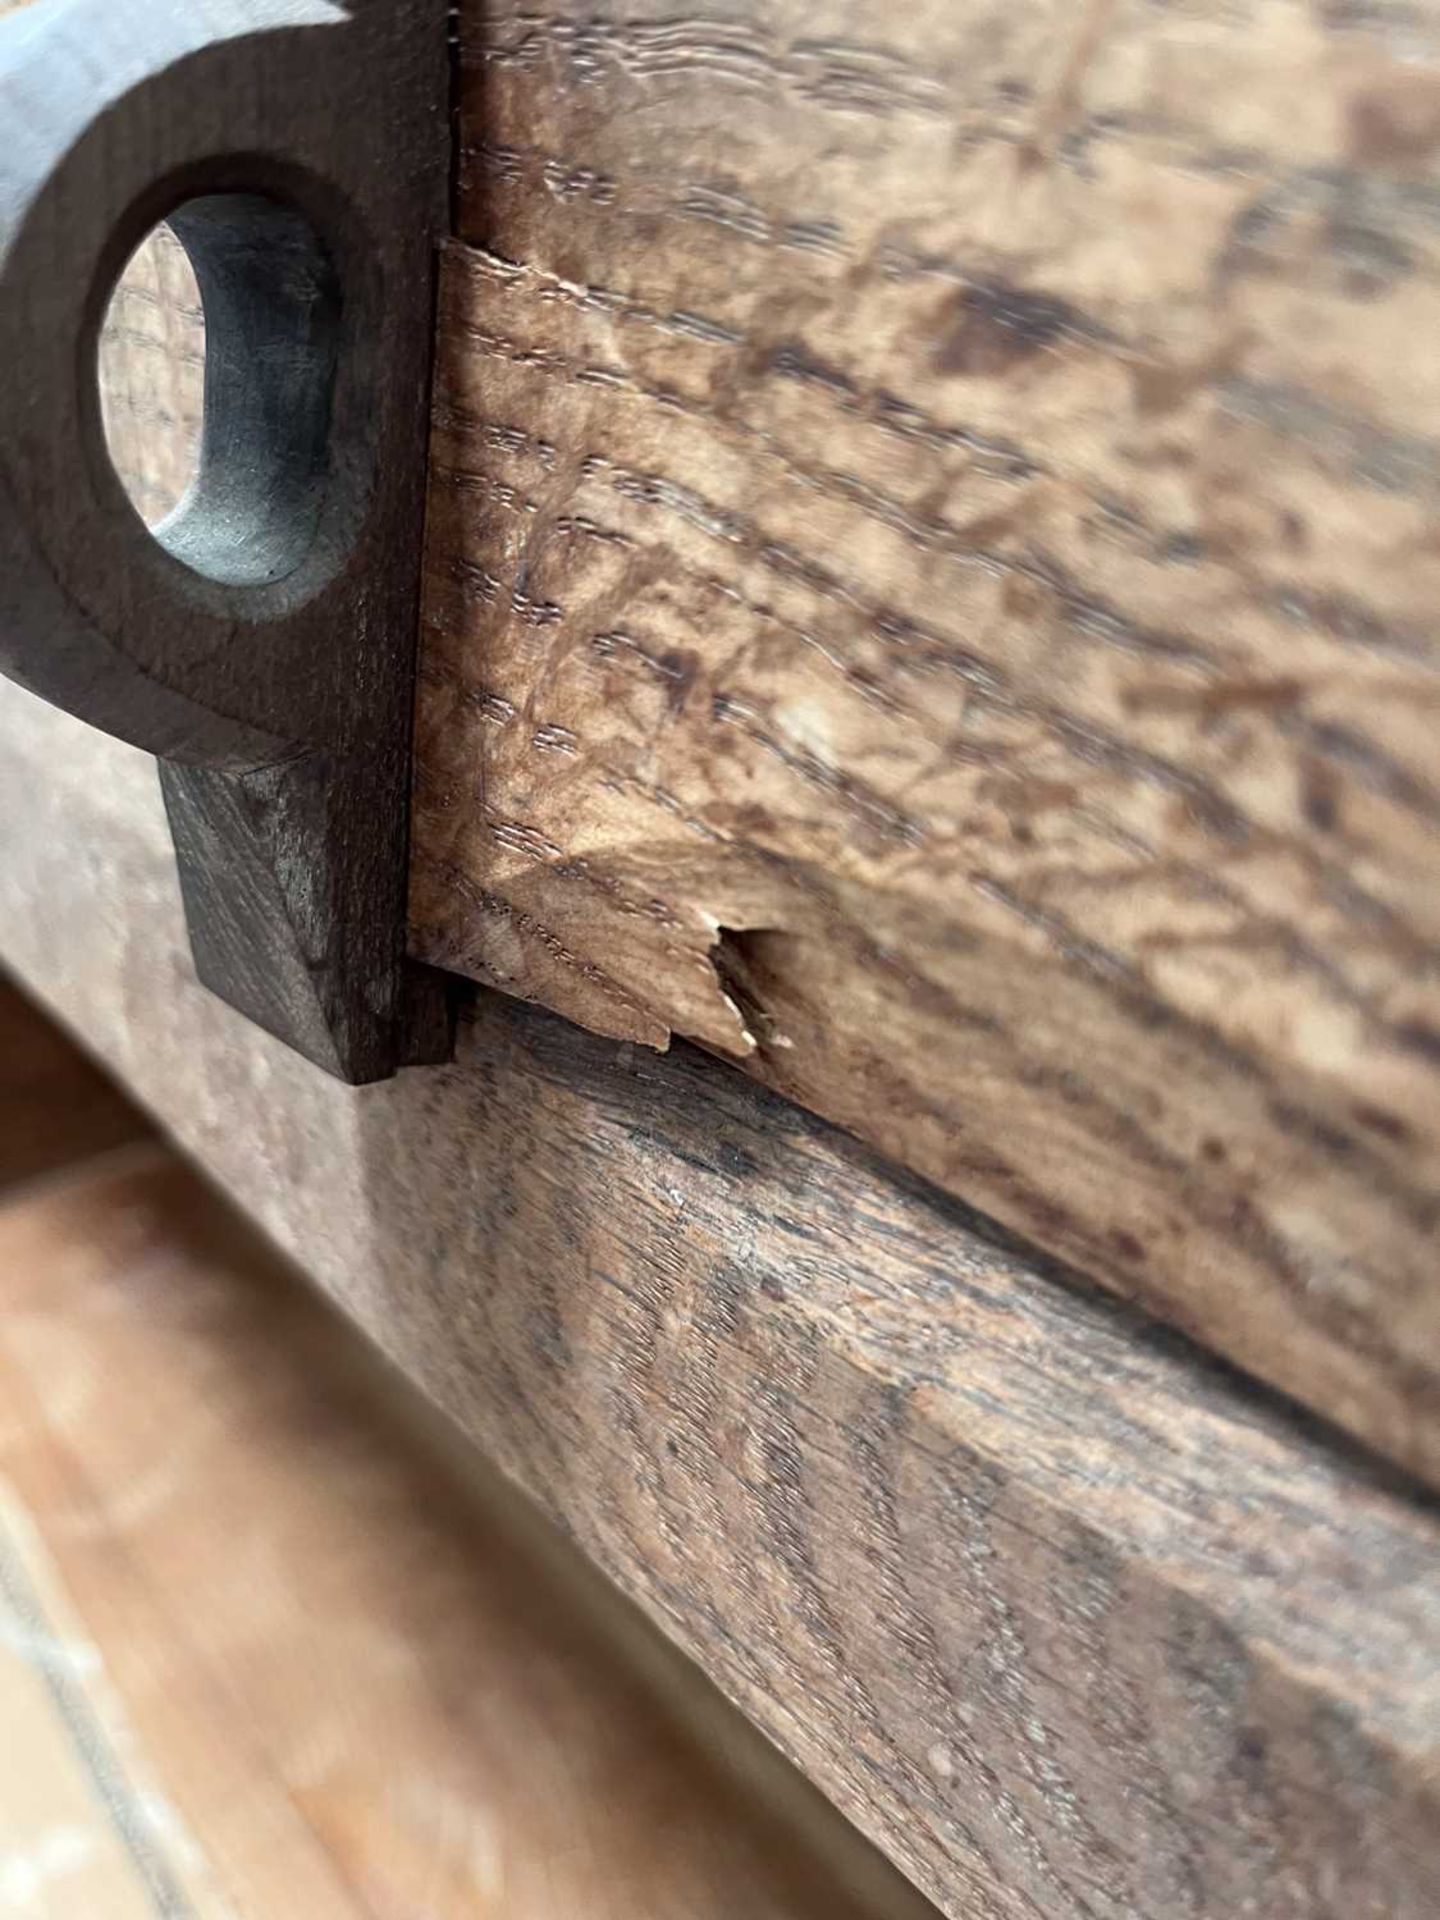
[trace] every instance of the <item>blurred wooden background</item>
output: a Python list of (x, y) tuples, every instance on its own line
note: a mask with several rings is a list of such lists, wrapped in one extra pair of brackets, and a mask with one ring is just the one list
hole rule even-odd
[(23, 998), (0, 981), (0, 1914), (52, 1920), (673, 1920), (886, 1920), (931, 1912), (711, 1689), (437, 1423), (364, 1345)]

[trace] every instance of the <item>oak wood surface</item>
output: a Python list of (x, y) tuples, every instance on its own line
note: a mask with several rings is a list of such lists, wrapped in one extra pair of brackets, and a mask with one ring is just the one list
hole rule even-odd
[[(153, 1141), (122, 1157), (87, 1158), (80, 1139), (64, 1178), (0, 1205), (0, 1911), (37, 1920), (405, 1920), (723, 1920), (892, 1920), (932, 1913), (816, 1800), (678, 1660), (636, 1655), (634, 1628), (571, 1550), (560, 1549), (468, 1453), (442, 1443), (360, 1341), (169, 1148)], [(7, 1003), (0, 1038), (24, 1041), (42, 1022)], [(17, 1096), (0, 1086), (0, 1117)]]
[(457, 216), (441, 291), (412, 884), (413, 945), (425, 957), (649, 1046), (692, 1036), (1180, 1325), (1420, 1472), (1440, 1475), (1440, 979), (1440, 657), (1434, 611), (1440, 584), (1440, 6), (1289, 0), (927, 0), (899, 12), (862, 0), (724, 0), (669, 15), (640, 0), (470, 0), (461, 10)]
[[(1288, 1407), (1084, 1283), (1042, 1271), (963, 1210), (893, 1176), (856, 1143), (689, 1048), (664, 1059), (483, 995), (463, 1028), (457, 1064), (349, 1094), (239, 1020), (192, 981), (153, 768), (12, 689), (0, 689), (0, 935), (6, 958), (77, 1026), (250, 1211), (953, 1920), (1430, 1920), (1440, 1900), (1440, 1532), (1434, 1507)], [(57, 865), (56, 845), (89, 850)]]

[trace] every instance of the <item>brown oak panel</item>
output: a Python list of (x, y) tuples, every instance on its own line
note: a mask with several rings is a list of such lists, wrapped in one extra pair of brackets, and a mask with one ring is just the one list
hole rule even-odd
[(721, 0), (696, 11), (493, 0), (461, 8), (458, 234), (442, 271), (412, 903), (415, 950), (618, 1037), (662, 1047), (677, 1034), (718, 1050), (1433, 1478), (1440, 1473), (1440, 977), (1440, 647), (1434, 611), (1440, 584), (1440, 10), (1279, 0), (926, 0), (900, 11), (852, 0)]

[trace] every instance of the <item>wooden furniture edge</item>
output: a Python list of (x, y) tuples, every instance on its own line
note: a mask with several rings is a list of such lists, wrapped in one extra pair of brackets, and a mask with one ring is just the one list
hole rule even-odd
[(1249, 1907), (1273, 1920), (1423, 1920), (1440, 1896), (1440, 1527), (1428, 1502), (1309, 1421), (1115, 1303), (1047, 1273), (832, 1130), (688, 1050), (662, 1061), (489, 997), (474, 1008), (456, 1064), (355, 1093), (334, 1086), (193, 984), (153, 765), (10, 688), (0, 689), (0, 941), (4, 959), (94, 1047), (238, 1200), (922, 1888), (956, 1916), (1228, 1917)]

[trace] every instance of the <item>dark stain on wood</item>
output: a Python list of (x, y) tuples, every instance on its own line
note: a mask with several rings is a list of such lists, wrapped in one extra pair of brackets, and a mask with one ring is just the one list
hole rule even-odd
[(1085, 342), (1100, 331), (1068, 301), (1004, 283), (982, 283), (959, 290), (942, 314), (934, 363), (941, 374), (1002, 377), (1010, 370), (1068, 342)]

